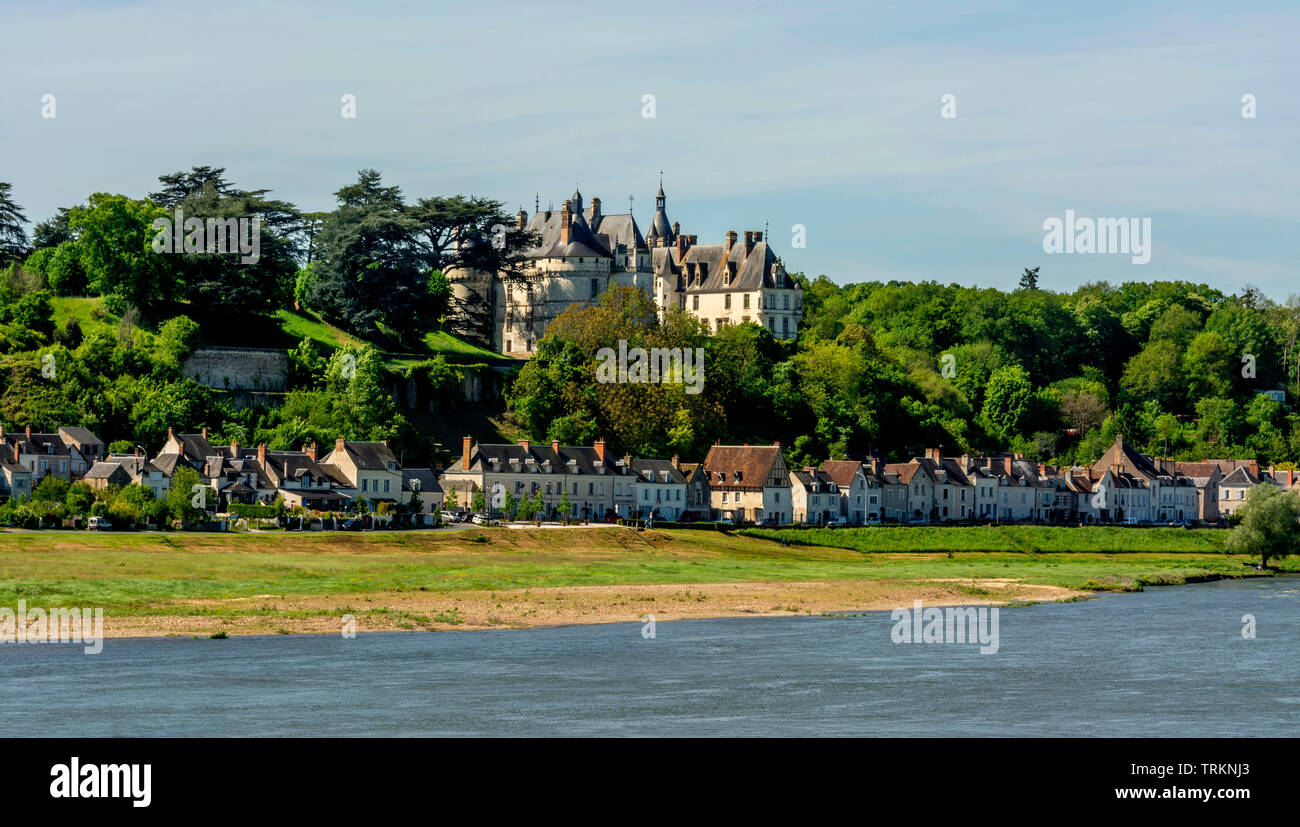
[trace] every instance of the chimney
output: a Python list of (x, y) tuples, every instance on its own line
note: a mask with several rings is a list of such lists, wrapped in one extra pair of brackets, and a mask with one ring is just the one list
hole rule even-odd
[(236, 438), (232, 438), (230, 445), (230, 451), (232, 459), (235, 459), (239, 457), (239, 446)]
[(518, 212), (516, 218), (516, 227), (517, 231), (521, 231), (525, 228), (527, 221), (527, 213), (521, 208)]
[(671, 462), (672, 466), (680, 471), (680, 458), (679, 454), (673, 454)]
[(1047, 469), (1045, 463), (1039, 463), (1038, 468), (1038, 476), (1041, 478), (1045, 478), (1047, 475)]
[(601, 438), (596, 440), (593, 446), (598, 457), (601, 462), (605, 462), (605, 441)]
[(133, 453), (135, 457), (139, 457), (140, 455), (140, 446), (136, 445), (133, 450)]
[(551, 445), (552, 450), (558, 457), (560, 450), (560, 444), (558, 440), (552, 440)]
[(345, 448), (346, 442), (343, 437), (338, 437), (336, 440), (334, 451), (341, 453), (345, 453)]
[(674, 237), (680, 236), (680, 222), (672, 222), (672, 230)]
[(265, 442), (259, 442), (257, 450), (257, 458), (259, 466), (265, 467), (266, 457), (266, 446)]
[(201, 428), (201, 434), (203, 439), (206, 440), (208, 436), (206, 427), (202, 427), (204, 428)]
[(773, 442), (773, 447), (775, 447), (779, 449), (781, 447), (781, 443), (778, 441)]
[(763, 240), (763, 231), (754, 231), (754, 239), (755, 243), (761, 243)]
[(1287, 480), (1288, 488), (1293, 487), (1295, 483), (1295, 470), (1290, 468), (1287, 472)]
[(169, 442), (173, 440), (174, 436), (173, 435), (173, 429), (169, 425), (168, 430), (168, 440)]
[(25, 430), (26, 435), (26, 439), (30, 441), (32, 433), (30, 424), (28, 425)]
[(464, 436), (462, 442), (462, 456), (461, 460), (462, 470), (469, 470), (471, 453), (472, 440), (470, 436)]
[(519, 440), (518, 445), (523, 448), (526, 453), (530, 451), (530, 444), (529, 440)]
[(572, 225), (571, 202), (567, 200), (563, 202), (561, 217), (560, 243), (567, 244), (571, 243), (572, 231)]
[(591, 199), (592, 211), (592, 221), (593, 225), (598, 224), (601, 214), (601, 201), (599, 197), (594, 197)]
[(745, 243), (745, 255), (748, 256), (752, 250), (754, 245), (754, 233), (751, 231), (745, 231), (744, 235)]
[(20, 462), (20, 443), (16, 441), (13, 447), (13, 460), (16, 464)]
[(676, 237), (677, 263), (680, 265), (683, 260), (687, 248), (686, 245), (686, 241), (685, 237), (679, 235)]
[(1013, 475), (1013, 466), (1014, 458), (1010, 455), (1004, 457), (1004, 470), (1007, 475)]
[(926, 456), (938, 462), (941, 458), (940, 453), (940, 448), (934, 447), (936, 448), (926, 448)]
[(729, 230), (726, 234), (725, 252), (729, 254), (736, 242), (737, 238), (737, 233), (733, 230)]
[(312, 461), (316, 461), (317, 457), (317, 444), (314, 438), (310, 445), (303, 445), (304, 452)]

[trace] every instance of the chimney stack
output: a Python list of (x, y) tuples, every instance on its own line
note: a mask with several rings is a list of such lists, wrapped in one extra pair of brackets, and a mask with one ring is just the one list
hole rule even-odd
[(530, 450), (530, 444), (529, 440), (518, 440), (518, 444), (527, 454)]
[(725, 252), (729, 254), (736, 243), (737, 237), (737, 233), (733, 230), (729, 230), (726, 234)]
[(16, 464), (20, 462), (20, 447), (21, 443), (15, 441), (13, 448), (13, 460)]
[(265, 442), (259, 442), (257, 450), (257, 458), (259, 466), (265, 468), (266, 458), (266, 446)]
[(527, 214), (522, 208), (518, 211), (517, 216), (516, 227), (517, 231), (521, 231), (525, 228), (527, 221)]
[(30, 425), (27, 425), (25, 431), (27, 440), (30, 441), (32, 433)]
[(311, 443), (303, 446), (303, 452), (314, 462), (317, 458), (317, 442), (313, 439)]
[(686, 241), (685, 237), (678, 235), (676, 238), (677, 262), (678, 266), (682, 263), (687, 248), (686, 245)]
[(598, 457), (601, 462), (605, 462), (605, 441), (601, 438), (596, 440), (593, 446)]
[(757, 243), (761, 243), (763, 240), (763, 231), (754, 231), (754, 241)]
[(745, 231), (744, 235), (745, 241), (745, 255), (748, 256), (752, 250), (754, 245), (754, 235), (753, 231)]
[(599, 197), (594, 197), (591, 199), (592, 211), (592, 222), (593, 226), (599, 223), (599, 221), (601, 214), (601, 201)]
[(560, 444), (558, 440), (552, 440), (551, 445), (552, 450), (558, 458), (560, 451)]
[(230, 445), (231, 458), (235, 459), (239, 458), (239, 446), (236, 438), (232, 438)]
[(1040, 478), (1046, 478), (1047, 474), (1046, 465), (1043, 463), (1039, 463), (1038, 468), (1038, 474)]
[(168, 440), (169, 442), (173, 440), (174, 436), (173, 435), (173, 429), (169, 425), (168, 430)]
[(674, 454), (672, 457), (671, 463), (674, 468), (680, 470), (680, 458), (679, 454)]
[(1013, 475), (1013, 466), (1014, 458), (1010, 455), (1004, 457), (1004, 470), (1007, 475)]
[(334, 450), (340, 453), (345, 453), (345, 448), (346, 442), (343, 437), (337, 437)]
[(201, 433), (203, 440), (207, 440), (208, 436), (206, 427), (202, 427), (204, 428), (201, 428)]
[(571, 241), (572, 235), (572, 223), (571, 202), (567, 200), (563, 202), (561, 217), (560, 243), (568, 245)]
[(472, 440), (470, 436), (464, 436), (462, 442), (462, 456), (461, 460), (462, 470), (468, 471), (470, 466)]

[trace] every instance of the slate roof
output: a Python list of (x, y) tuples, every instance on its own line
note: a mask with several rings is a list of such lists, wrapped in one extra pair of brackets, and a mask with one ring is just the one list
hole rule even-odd
[(631, 468), (639, 478), (648, 482), (685, 484), (686, 480), (685, 476), (670, 460), (656, 459), (631, 459)]
[(410, 493), (415, 490), (412, 486), (413, 481), (418, 481), (420, 493), (426, 493), (435, 494), (441, 492), (442, 488), (438, 481), (436, 473), (430, 468), (408, 468), (403, 470), (402, 488), (403, 492)]
[(388, 463), (397, 464), (397, 459), (389, 447), (381, 442), (354, 442), (350, 441), (344, 443), (344, 449), (359, 470), (388, 470)]
[(517, 444), (480, 444), (472, 446), (469, 469), (462, 468), (460, 458), (447, 470), (453, 472), (460, 471), (481, 472), (485, 470), (499, 472), (553, 474), (596, 474), (600, 473), (611, 474), (631, 474), (622, 461), (607, 453), (604, 462), (600, 460), (595, 448), (583, 446), (559, 446), (558, 452), (549, 444), (530, 445), (527, 449)]

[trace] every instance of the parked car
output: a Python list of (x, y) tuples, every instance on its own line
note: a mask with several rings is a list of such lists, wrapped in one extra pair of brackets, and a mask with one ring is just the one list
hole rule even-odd
[(339, 524), (339, 530), (348, 531), (361, 531), (364, 527), (364, 522), (359, 519), (348, 519)]
[(87, 526), (88, 530), (112, 531), (112, 526), (109, 520), (105, 517), (92, 516), (88, 520)]

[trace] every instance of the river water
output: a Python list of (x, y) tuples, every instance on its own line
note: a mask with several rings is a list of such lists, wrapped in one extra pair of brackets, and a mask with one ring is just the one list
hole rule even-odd
[[(96, 656), (73, 644), (0, 644), (0, 736), (707, 736), (711, 735), (1012, 736), (1216, 736), (1300, 734), (1300, 579), (1280, 577), (1161, 588), (1087, 601), (1000, 609), (997, 653), (981, 655), (978, 644), (894, 644), (889, 611), (842, 617), (748, 618), (659, 622), (649, 640), (639, 623), (496, 631), (237, 638), (108, 640)], [(1255, 616), (1255, 639), (1242, 638), (1243, 614)]]

